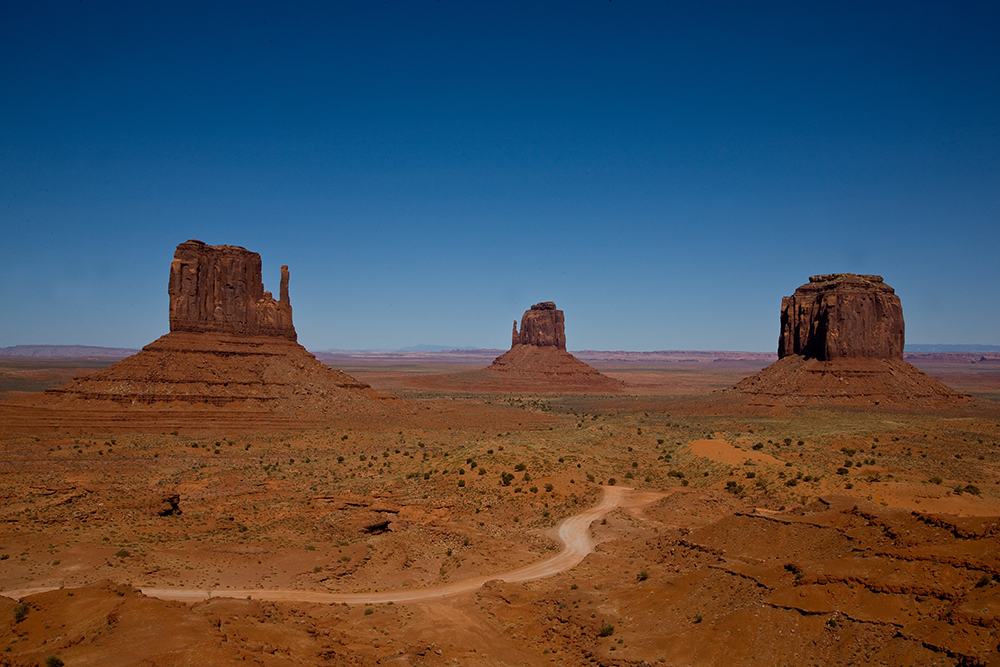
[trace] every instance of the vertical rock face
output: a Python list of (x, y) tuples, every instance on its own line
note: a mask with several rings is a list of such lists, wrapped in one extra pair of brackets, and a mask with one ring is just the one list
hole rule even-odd
[(810, 277), (810, 282), (798, 288), (793, 295), (782, 299), (781, 330), (778, 346), (778, 358), (794, 355), (823, 361), (841, 358), (869, 358), (902, 359), (904, 344), (904, 324), (900, 300), (892, 288), (884, 283), (880, 275), (830, 274)]
[(554, 347), (561, 350), (566, 350), (565, 328), (563, 311), (556, 309), (554, 302), (543, 302), (534, 305), (522, 315), (520, 333), (515, 320), (512, 336), (512, 347), (519, 345), (532, 345), (540, 347)]
[(292, 340), (296, 339), (288, 293), (288, 266), (281, 266), (280, 300), (276, 301), (269, 292), (264, 291), (261, 272), (261, 258), (258, 254), (237, 246), (211, 246), (196, 240), (190, 240), (177, 247), (171, 266), (168, 290), (170, 298), (170, 331), (175, 332), (213, 332), (246, 335), (276, 336)]

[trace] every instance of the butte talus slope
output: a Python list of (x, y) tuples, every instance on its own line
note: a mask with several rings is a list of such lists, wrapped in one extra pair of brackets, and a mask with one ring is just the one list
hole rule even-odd
[(260, 255), (238, 246), (212, 246), (193, 240), (178, 245), (169, 273), (170, 332), (123, 361), (46, 393), (50, 403), (66, 405), (83, 403), (146, 408), (191, 408), (196, 406), (271, 411), (306, 411), (322, 413), (379, 403), (379, 395), (363, 383), (342, 372), (327, 367), (297, 343), (288, 294), (288, 267), (282, 266), (280, 299), (263, 290)]
[(498, 380), (514, 384), (533, 383), (553, 390), (618, 391), (624, 385), (619, 381), (604, 375), (567, 352), (563, 311), (556, 309), (554, 302), (543, 302), (534, 305), (523, 314), (519, 333), (516, 320), (513, 328), (511, 349), (496, 359), (482, 372)]
[(903, 360), (904, 324), (900, 299), (880, 276), (849, 274), (812, 275), (809, 283), (798, 288), (793, 295), (782, 299), (781, 324), (777, 361), (760, 372), (737, 383), (727, 393), (745, 395), (751, 405), (813, 405), (929, 407), (949, 407), (969, 402), (970, 398), (933, 379)]

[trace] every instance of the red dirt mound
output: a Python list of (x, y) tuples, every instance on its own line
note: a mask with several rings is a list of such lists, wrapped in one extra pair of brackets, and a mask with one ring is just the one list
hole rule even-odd
[(747, 394), (751, 405), (787, 405), (902, 406), (917, 403), (926, 408), (954, 406), (971, 403), (973, 399), (950, 388), (900, 359), (856, 358), (841, 358), (825, 361), (795, 355), (784, 357), (753, 376), (743, 379), (727, 391)]

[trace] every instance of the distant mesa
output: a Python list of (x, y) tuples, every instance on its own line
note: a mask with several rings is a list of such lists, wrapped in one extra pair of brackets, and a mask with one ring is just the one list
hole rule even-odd
[(96, 359), (122, 359), (139, 351), (129, 348), (115, 348), (80, 345), (16, 345), (10, 347), (0, 348), (0, 357), (18, 357)]
[(782, 298), (781, 329), (778, 344), (778, 360), (754, 376), (746, 378), (727, 391), (748, 395), (756, 404), (809, 405), (919, 405), (923, 406), (950, 405), (970, 399), (926, 375), (903, 360), (904, 324), (900, 299), (881, 276), (843, 273), (813, 276), (791, 296)]
[(317, 414), (354, 404), (369, 403), (378, 396), (365, 384), (344, 373), (325, 366), (297, 343), (288, 291), (289, 274), (287, 266), (281, 267), (281, 287), (278, 301), (263, 289), (260, 256), (241, 247), (226, 245), (212, 246), (192, 239), (178, 246), (171, 265), (168, 289), (170, 300), (170, 332), (143, 348), (140, 352), (100, 371), (79, 378), (47, 393), (52, 397), (71, 402), (102, 402), (131, 407), (200, 404), (206, 406), (274, 410), (307, 409)]
[(603, 374), (566, 351), (565, 319), (562, 311), (557, 309), (553, 302), (543, 302), (534, 305), (522, 315), (519, 332), (516, 320), (513, 328), (511, 349), (497, 358), (483, 371), (497, 378), (517, 382), (534, 382), (549, 390), (617, 391), (623, 387), (623, 383)]

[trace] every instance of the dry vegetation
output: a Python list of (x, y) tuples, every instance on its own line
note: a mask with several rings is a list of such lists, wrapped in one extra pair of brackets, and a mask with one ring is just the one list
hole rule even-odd
[[(809, 409), (771, 416), (708, 414), (676, 381), (688, 377), (693, 393), (733, 383), (745, 369), (702, 364), (682, 368), (613, 368), (613, 377), (643, 382), (636, 395), (446, 393), (406, 379), (406, 371), (382, 366), (350, 371), (379, 390), (403, 394), (412, 408), (399, 423), (371, 421), (315, 428), (224, 429), (209, 423), (136, 434), (125, 424), (70, 429), (63, 420), (32, 432), (22, 421), (0, 433), (0, 591), (0, 664), (137, 665), (265, 664), (591, 665), (787, 664), (1000, 665), (1000, 410), (988, 402), (954, 415)], [(597, 548), (576, 567), (550, 577), (516, 584), (493, 580), (474, 593), (396, 604), (297, 602), (295, 591), (347, 593), (424, 589), (483, 575), (501, 575), (559, 551), (553, 532), (561, 520), (594, 505), (608, 485), (661, 492), (659, 501), (616, 508), (590, 528)], [(210, 600), (177, 602), (142, 595), (141, 589), (212, 589)], [(999, 371), (964, 374), (957, 365), (949, 370), (986, 395), (996, 394)], [(227, 589), (282, 590), (283, 601), (225, 597)], [(423, 413), (457, 417), (420, 420)]]

